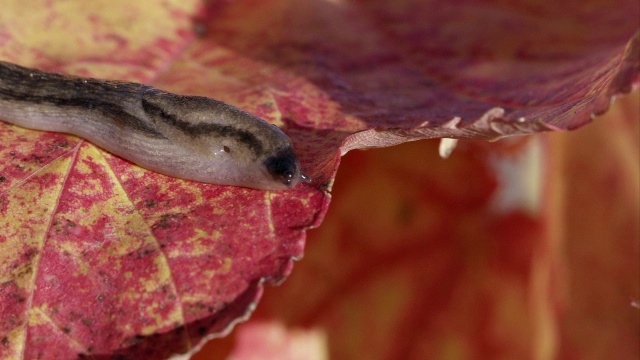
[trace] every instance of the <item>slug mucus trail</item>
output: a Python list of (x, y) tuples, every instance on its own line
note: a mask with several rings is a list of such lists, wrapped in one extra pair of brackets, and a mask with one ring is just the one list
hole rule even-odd
[(290, 139), (278, 128), (253, 115), (228, 104), (211, 98), (173, 94), (150, 86), (136, 83), (86, 78), (50, 73), (0, 61), (0, 120), (30, 129), (68, 133), (79, 136), (108, 151), (152, 171), (179, 178), (224, 185), (232, 185), (269, 190), (287, 189), (309, 179), (302, 173)]

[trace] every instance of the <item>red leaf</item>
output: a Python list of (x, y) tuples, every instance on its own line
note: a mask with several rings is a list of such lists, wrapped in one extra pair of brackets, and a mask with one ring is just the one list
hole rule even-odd
[[(206, 336), (222, 336), (238, 319), (248, 316), (260, 295), (262, 281), (281, 282), (290, 271), (293, 259), (303, 256), (304, 230), (321, 222), (330, 198), (321, 189), (330, 189), (341, 155), (354, 148), (384, 146), (427, 137), (463, 137), (486, 139), (553, 129), (573, 129), (587, 122), (592, 114), (606, 110), (610, 97), (638, 85), (638, 25), (628, 21), (628, 14), (638, 12), (638, 2), (627, 0), (534, 5), (526, 3), (428, 3), (417, 1), (391, 2), (250, 1), (214, 2), (202, 9), (199, 1), (166, 1), (143, 5), (123, 0), (105, 5), (45, 2), (4, 8), (0, 15), (0, 58), (29, 66), (90, 76), (143, 81), (176, 93), (205, 95), (233, 103), (283, 128), (293, 140), (305, 171), (314, 179), (314, 186), (300, 185), (295, 190), (275, 193), (181, 181), (145, 171), (71, 136), (35, 132), (0, 123), (0, 342), (0, 357), (68, 357), (76, 353), (156, 358), (189, 351)], [(479, 197), (471, 191), (469, 202)]]
[[(612, 95), (628, 91), (640, 82), (640, 36), (638, 24), (628, 18), (640, 11), (638, 3), (632, 0), (577, 2), (535, 5), (524, 2), (462, 2), (450, 3), (410, 0), (398, 1), (298, 2), (293, 6), (274, 1), (240, 1), (216, 8), (208, 33), (216, 42), (244, 56), (266, 62), (279, 71), (255, 79), (264, 86), (278, 87), (274, 97), (280, 111), (292, 122), (307, 129), (300, 144), (306, 144), (312, 139), (325, 142), (325, 158), (332, 159), (333, 148), (340, 146), (343, 154), (352, 149), (385, 146), (421, 138), (454, 137), (485, 139), (550, 130), (574, 129), (588, 122), (592, 114), (605, 111)], [(338, 137), (330, 144), (325, 129), (330, 128)]]

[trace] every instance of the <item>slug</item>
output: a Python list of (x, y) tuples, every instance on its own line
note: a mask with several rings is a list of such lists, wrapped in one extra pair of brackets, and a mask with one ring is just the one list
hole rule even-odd
[(289, 189), (301, 181), (310, 181), (302, 172), (291, 141), (280, 129), (251, 114), (218, 100), (205, 97), (173, 94), (147, 85), (128, 82), (77, 77), (45, 72), (0, 61), (0, 120), (29, 129), (68, 133), (78, 136), (112, 153), (150, 170), (174, 177), (208, 183), (239, 186), (267, 190)]

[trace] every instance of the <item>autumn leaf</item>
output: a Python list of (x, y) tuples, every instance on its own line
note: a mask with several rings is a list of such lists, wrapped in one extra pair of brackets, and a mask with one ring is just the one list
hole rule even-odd
[(166, 177), (137, 167), (71, 135), (35, 132), (0, 122), (0, 357), (126, 356), (157, 358), (191, 351), (206, 338), (224, 336), (236, 322), (250, 314), (262, 292), (262, 282), (280, 283), (291, 272), (292, 260), (303, 256), (305, 230), (319, 225), (327, 210), (330, 191), (341, 155), (352, 149), (394, 145), (405, 141), (436, 137), (490, 139), (549, 130), (574, 129), (590, 121), (591, 115), (606, 110), (611, 97), (638, 85), (638, 25), (628, 20), (628, 13), (637, 13), (638, 4), (632, 1), (545, 4), (513, 3), (455, 4), (421, 2), (243, 1), (191, 1), (123, 2), (6, 2), (0, 15), (0, 59), (51, 71), (145, 82), (176, 93), (210, 96), (232, 103), (281, 127), (293, 140), (304, 170), (315, 182), (289, 191), (271, 192), (195, 183)]

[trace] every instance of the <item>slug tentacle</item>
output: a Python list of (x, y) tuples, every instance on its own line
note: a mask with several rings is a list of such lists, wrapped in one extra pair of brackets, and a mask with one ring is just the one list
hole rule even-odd
[(135, 83), (68, 76), (31, 69), (0, 61), (0, 120), (31, 129), (69, 133), (82, 137), (106, 150), (153, 171), (176, 177), (210, 183), (274, 190), (291, 188), (301, 181), (310, 182), (302, 172), (290, 139), (278, 128), (251, 114), (218, 100), (197, 96), (187, 96), (169, 93), (150, 86)]

